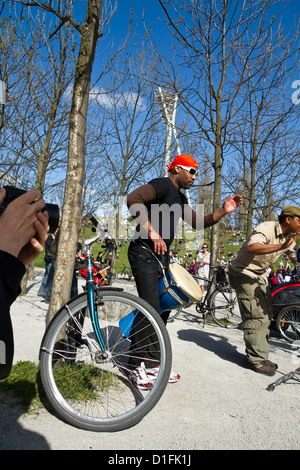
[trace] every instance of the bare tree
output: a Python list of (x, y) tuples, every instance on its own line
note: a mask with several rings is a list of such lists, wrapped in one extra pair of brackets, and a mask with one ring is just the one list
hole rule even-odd
[[(278, 169), (282, 172), (291, 162), (291, 158), (295, 149), (295, 124), (297, 120), (297, 110), (291, 99), (289, 85), (298, 61), (298, 25), (295, 33), (286, 35), (280, 22), (277, 28), (269, 29), (262, 34), (258, 45), (260, 52), (255, 61), (248, 70), (248, 80), (241, 91), (246, 99), (245, 107), (240, 112), (240, 119), (244, 133), (243, 137), (237, 141), (242, 143), (243, 149), (247, 151), (247, 156), (250, 180), (247, 221), (247, 236), (251, 233), (256, 202), (258, 198), (262, 180), (269, 181), (269, 184), (277, 181)], [(237, 73), (241, 66), (245, 68), (248, 57), (243, 48), (240, 48), (236, 57)], [(282, 158), (283, 142), (287, 144), (289, 140), (291, 145), (285, 145), (284, 158)], [(289, 172), (291, 183), (293, 178), (292, 165)], [(289, 146), (291, 151), (286, 151)], [(262, 190), (266, 193), (266, 187)], [(268, 175), (266, 179), (263, 175)], [(272, 202), (269, 197), (268, 202)], [(268, 208), (265, 212), (270, 212)]]
[[(52, 26), (51, 20), (46, 26), (45, 12), (38, 10), (34, 16), (30, 9), (25, 9), (22, 18), (12, 30), (14, 34), (14, 40), (11, 47), (9, 64), (14, 67), (7, 79), (9, 94), (8, 108), (11, 114), (7, 118), (5, 128), (6, 139), (2, 147), (5, 153), (3, 164), (7, 169), (2, 175), (2, 179), (9, 171), (10, 178), (15, 174), (15, 184), (26, 188), (34, 186), (39, 192), (42, 198), (44, 193), (45, 179), (47, 170), (55, 168), (57, 172), (62, 165), (66, 166), (66, 153), (61, 151), (67, 140), (66, 127), (68, 122), (69, 104), (63, 99), (63, 95), (73, 76), (74, 61), (72, 56), (73, 52), (72, 33), (70, 25), (66, 25), (63, 32), (61, 28), (55, 36), (49, 39)], [(27, 280), (33, 271), (33, 265), (26, 270), (26, 274), (22, 280), (22, 293), (25, 294)], [(10, 24), (6, 34), (10, 32)]]
[[(103, 6), (101, 0), (88, 0), (85, 19), (80, 25), (76, 20), (73, 11), (74, 0), (37, 1), (23, 0), (4, 0), (3, 5), (19, 7), (18, 12), (22, 19), (25, 8), (46, 12), (45, 26), (51, 22), (50, 18), (55, 18), (55, 23), (48, 37), (49, 41), (56, 39), (61, 35), (62, 31), (70, 31), (70, 24), (73, 29), (75, 37), (77, 33), (80, 38), (80, 45), (76, 62), (71, 110), (69, 117), (68, 156), (68, 164), (60, 234), (60, 241), (56, 269), (48, 315), (48, 322), (59, 306), (69, 299), (78, 237), (81, 225), (82, 196), (85, 167), (85, 142), (86, 126), (92, 70), (98, 39), (104, 35), (108, 20), (115, 10), (108, 1)], [(55, 127), (56, 105), (58, 99), (68, 83), (65, 76), (65, 81), (60, 83), (61, 86), (53, 87), (51, 91), (46, 85), (44, 94), (53, 97), (50, 109), (47, 114), (43, 115), (40, 127), (47, 122), (48, 126), (45, 135), (44, 145), (40, 149), (43, 156), (39, 169), (38, 184), (43, 184), (45, 168), (53, 159), (53, 155), (49, 151), (50, 136), (55, 129), (55, 136), (59, 138), (58, 128)], [(77, 48), (71, 44), (67, 46), (61, 43), (62, 56)], [(62, 76), (57, 60), (53, 65), (57, 79)], [(37, 127), (33, 125), (34, 115), (30, 113), (33, 135)], [(43, 29), (41, 34), (48, 34)]]
[(85, 164), (85, 140), (86, 124), (92, 69), (97, 44), (100, 34), (100, 23), (102, 11), (102, 0), (88, 0), (85, 20), (82, 25), (78, 24), (72, 15), (73, 0), (65, 2), (64, 9), (59, 9), (63, 4), (58, 0), (56, 9), (53, 3), (21, 0), (23, 6), (41, 8), (58, 18), (59, 22), (52, 34), (55, 35), (66, 23), (70, 23), (80, 35), (81, 40), (77, 59), (70, 118), (68, 153), (68, 164), (61, 226), (60, 231), (60, 240), (56, 265), (56, 269), (47, 319), (48, 322), (60, 306), (68, 300), (71, 288), (75, 257), (81, 222), (81, 206)]
[[(92, 90), (93, 101), (91, 108), (95, 121), (101, 122), (99, 135), (97, 127), (90, 126), (95, 138), (95, 145), (99, 149), (94, 153), (94, 158), (98, 163), (99, 171), (106, 171), (106, 180), (110, 182), (110, 202), (114, 205), (117, 219), (119, 215), (119, 203), (132, 187), (144, 183), (147, 174), (162, 159), (160, 151), (162, 142), (161, 133), (157, 131), (160, 124), (160, 118), (158, 113), (153, 91), (154, 71), (145, 64), (145, 51), (141, 50), (134, 56), (127, 54), (119, 56), (112, 66), (111, 72), (100, 88)], [(116, 237), (118, 237), (118, 223), (116, 229)]]
[[(90, 86), (92, 70), (99, 33), (100, 21), (102, 10), (102, 0), (88, 0), (85, 20), (82, 26), (78, 25), (73, 19), (72, 23), (81, 36), (81, 41), (76, 66), (70, 120), (67, 175), (60, 233), (60, 238), (53, 285), (47, 320), (48, 322), (63, 303), (68, 300), (70, 293), (77, 245), (81, 223), (81, 206), (85, 164), (85, 135)], [(60, 19), (61, 25), (66, 21), (66, 17), (61, 17), (58, 12), (54, 12)], [(64, 289), (60, 288), (63, 282)]]
[[(276, 16), (272, 14), (272, 6), (278, 2), (268, 0), (264, 2), (227, 0), (217, 2), (174, 0), (169, 1), (159, 0), (164, 13), (168, 27), (176, 42), (175, 56), (180, 60), (180, 70), (189, 70), (188, 79), (183, 83), (178, 83), (178, 71), (174, 65), (174, 58), (159, 52), (157, 46), (155, 49), (161, 60), (166, 82), (178, 94), (180, 104), (188, 114), (192, 116), (197, 127), (199, 139), (205, 139), (212, 149), (214, 176), (213, 210), (220, 208), (222, 191), (222, 169), (229, 147), (233, 142), (235, 129), (239, 126), (240, 112), (245, 107), (246, 97), (241, 91), (247, 82), (258, 73), (257, 69), (251, 74), (262, 51), (262, 47), (277, 20)], [(218, 249), (218, 227), (213, 225), (211, 238), (212, 264), (216, 264)], [(236, 73), (236, 57), (242, 53), (245, 60), (240, 64), (239, 73)]]
[[(51, 22), (45, 23), (45, 13), (39, 11), (33, 16), (30, 9), (26, 9), (21, 20), (6, 24), (2, 35), (5, 39), (9, 36), (11, 27), (15, 38), (10, 43), (10, 57), (6, 57), (6, 64), (10, 66), (7, 72), (8, 99), (5, 109), (5, 128), (2, 134), (2, 150), (0, 160), (2, 175), (6, 173), (17, 176), (24, 188), (32, 186), (35, 179), (35, 186), (43, 196), (46, 172), (55, 169), (56, 173), (62, 167), (66, 168), (67, 127), (70, 104), (67, 100), (63, 99), (63, 95), (73, 76), (74, 64), (72, 34), (69, 26), (58, 32), (56, 36), (49, 39), (53, 26)], [(5, 48), (6, 41), (2, 41), (0, 48), (2, 52)]]

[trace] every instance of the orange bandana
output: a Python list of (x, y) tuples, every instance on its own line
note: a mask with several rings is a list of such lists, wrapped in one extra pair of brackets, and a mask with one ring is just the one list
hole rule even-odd
[(177, 165), (181, 165), (189, 167), (194, 167), (198, 168), (198, 164), (194, 158), (188, 155), (184, 154), (181, 155), (177, 156), (176, 156), (171, 164), (168, 168), (168, 172), (169, 172)]

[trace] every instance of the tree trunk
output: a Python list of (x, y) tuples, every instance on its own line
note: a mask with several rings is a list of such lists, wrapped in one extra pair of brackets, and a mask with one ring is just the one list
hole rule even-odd
[[(221, 141), (222, 137), (222, 128), (221, 105), (221, 93), (222, 87), (220, 86), (218, 93), (216, 97), (216, 123), (215, 134), (216, 138), (215, 149), (214, 175), (215, 179), (214, 183), (213, 204), (213, 212), (220, 208), (221, 204), (221, 196), (222, 174), (222, 145)], [(212, 225), (211, 238), (211, 265), (216, 266), (219, 252), (219, 229), (218, 224)]]
[[(221, 186), (222, 178), (221, 171), (222, 167), (221, 162), (221, 147), (216, 147), (215, 156), (215, 163), (214, 167), (215, 177), (213, 199), (213, 213), (221, 206)], [(212, 225), (211, 236), (211, 265), (216, 266), (218, 262), (219, 246), (219, 228), (218, 224)]]
[(81, 207), (85, 165), (85, 145), (86, 123), (92, 69), (99, 32), (99, 28), (102, 0), (88, 0), (86, 19), (80, 30), (81, 36), (81, 43), (77, 63), (74, 84), (72, 104), (70, 116), (68, 157), (68, 164), (63, 208), (57, 259), (49, 309), (47, 317), (47, 325), (58, 309), (70, 298), (70, 296), (77, 245), (81, 224)]

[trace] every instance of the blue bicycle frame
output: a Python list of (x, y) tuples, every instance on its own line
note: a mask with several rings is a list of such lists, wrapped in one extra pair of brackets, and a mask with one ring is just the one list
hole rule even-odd
[(95, 307), (94, 288), (94, 283), (93, 270), (91, 250), (91, 245), (88, 244), (86, 247), (86, 251), (87, 257), (86, 255), (87, 265), (87, 288), (88, 302), (90, 313), (91, 320), (94, 331), (102, 352), (104, 355), (106, 352), (106, 346), (103, 339), (101, 332), (97, 314), (97, 311)]

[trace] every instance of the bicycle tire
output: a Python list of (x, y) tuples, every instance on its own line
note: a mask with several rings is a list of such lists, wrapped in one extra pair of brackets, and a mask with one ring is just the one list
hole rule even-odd
[(221, 289), (216, 289), (212, 294), (209, 300), (209, 310), (215, 323), (224, 328), (235, 329), (241, 325), (242, 321), (238, 304), (237, 298), (234, 290), (229, 287), (227, 293)]
[(283, 338), (289, 342), (300, 341), (300, 305), (291, 305), (283, 308), (279, 313), (276, 320), (276, 326), (282, 338)]
[[(83, 293), (65, 304), (54, 317), (46, 330), (40, 349), (40, 375), (45, 394), (56, 412), (69, 424), (85, 430), (104, 432), (119, 431), (130, 427), (138, 423), (150, 412), (160, 399), (168, 382), (171, 369), (171, 344), (165, 325), (157, 313), (148, 303), (134, 295), (109, 288), (103, 288), (98, 291), (100, 295), (96, 302), (96, 306), (102, 335), (105, 340), (109, 356), (105, 359), (101, 358), (99, 348), (89, 314), (87, 293)], [(142, 317), (154, 328), (160, 352), (159, 363), (159, 373), (150, 390), (144, 391), (139, 390), (132, 381), (128, 362), (130, 339), (124, 336), (119, 327), (119, 318), (137, 309)], [(76, 334), (70, 335), (77, 315), (82, 315), (85, 311), (85, 316), (80, 339), (76, 338)]]

